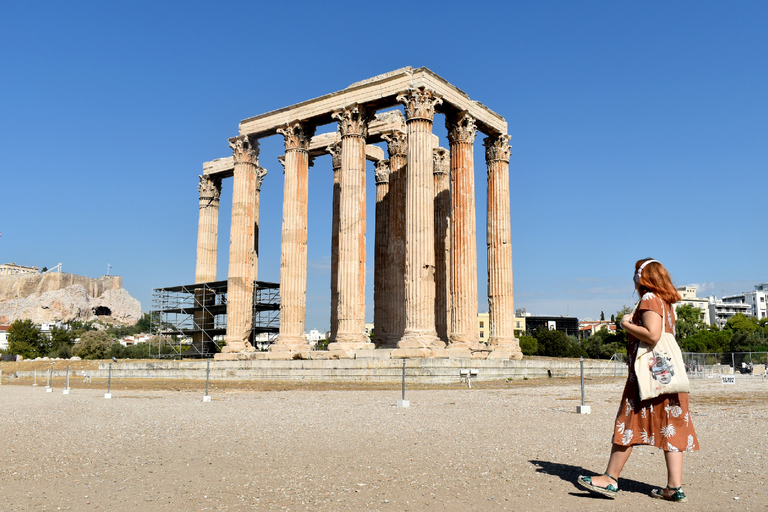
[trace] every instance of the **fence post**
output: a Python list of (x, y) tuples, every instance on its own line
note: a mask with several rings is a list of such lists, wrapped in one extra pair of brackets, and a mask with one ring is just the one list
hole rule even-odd
[(206, 377), (206, 388), (205, 395), (203, 398), (203, 402), (209, 402), (211, 401), (211, 397), (209, 394), (209, 383), (210, 361), (210, 357), (207, 358)]
[(403, 359), (402, 374), (402, 399), (397, 402), (398, 407), (408, 408), (410, 405), (409, 401), (405, 400), (405, 379), (406, 361), (407, 360)]
[(63, 394), (69, 394), (70, 387), (69, 386), (69, 365), (67, 365), (66, 372), (66, 380), (65, 389), (63, 390)]
[(580, 365), (581, 387), (581, 405), (577, 407), (577, 414), (591, 414), (591, 406), (584, 405), (585, 400), (584, 383), (584, 358), (580, 356)]

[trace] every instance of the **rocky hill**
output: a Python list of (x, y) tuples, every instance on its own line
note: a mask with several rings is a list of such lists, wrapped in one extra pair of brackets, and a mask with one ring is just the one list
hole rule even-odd
[(122, 278), (118, 276), (104, 276), (97, 279), (59, 272), (57, 273), (12, 275), (0, 276), (0, 324), (8, 324), (18, 319), (29, 319), (36, 323), (70, 322), (75, 320), (86, 321), (100, 319), (108, 322), (132, 325), (142, 317), (141, 304), (122, 288)]

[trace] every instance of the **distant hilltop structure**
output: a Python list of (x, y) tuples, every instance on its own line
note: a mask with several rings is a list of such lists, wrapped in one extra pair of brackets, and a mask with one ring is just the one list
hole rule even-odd
[(9, 263), (0, 265), (0, 276), (8, 275), (29, 274), (35, 274), (39, 273), (38, 267), (30, 267), (18, 265), (15, 263)]
[(106, 322), (133, 325), (142, 317), (141, 304), (122, 288), (122, 276), (105, 276), (93, 278), (62, 272), (54, 272), (40, 273), (37, 267), (29, 267), (10, 263), (0, 265), (0, 324), (9, 324), (18, 319), (29, 319), (38, 324), (47, 323), (96, 320), (100, 319)]

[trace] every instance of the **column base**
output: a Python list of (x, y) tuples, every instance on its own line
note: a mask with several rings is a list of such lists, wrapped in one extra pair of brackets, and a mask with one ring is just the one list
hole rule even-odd
[(518, 340), (514, 337), (497, 337), (499, 336), (489, 338), (488, 346), (491, 351), (488, 357), (493, 358), (510, 359), (521, 360), (523, 355), (520, 349)]
[(458, 349), (481, 350), (481, 345), (478, 339), (474, 339), (470, 337), (466, 336), (458, 336), (454, 337), (452, 336), (449, 341), (447, 348), (452, 349)]
[(291, 358), (297, 356), (303, 359), (309, 359), (308, 353), (312, 350), (310, 345), (304, 336), (281, 336), (279, 335), (275, 342), (269, 347), (269, 353), (277, 355), (279, 353), (289, 353)]
[(228, 354), (231, 353), (240, 353), (255, 352), (256, 350), (249, 342), (237, 341), (227, 341), (227, 345), (222, 348), (222, 353)]
[(329, 343), (327, 350), (330, 351), (340, 351), (373, 350), (376, 348), (374, 344), (369, 341), (365, 342), (361, 341), (353, 342), (338, 341), (333, 343)]
[(368, 345), (375, 346), (371, 341), (370, 337), (364, 333), (337, 333), (335, 338), (329, 345), (333, 343), (352, 344), (363, 344)]
[(442, 349), (446, 347), (445, 343), (437, 337), (436, 332), (432, 331), (433, 332), (406, 332), (397, 344), (397, 349), (420, 349), (424, 348), (429, 349)]

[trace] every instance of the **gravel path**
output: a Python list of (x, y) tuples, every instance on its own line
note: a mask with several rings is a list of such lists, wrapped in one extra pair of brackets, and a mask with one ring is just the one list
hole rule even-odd
[(650, 499), (649, 490), (666, 482), (662, 451), (651, 448), (636, 448), (620, 480), (622, 491), (616, 500), (592, 497), (574, 484), (577, 475), (603, 472), (610, 447), (610, 437), (623, 382), (588, 383), (587, 404), (592, 406), (592, 415), (576, 415), (580, 394), (577, 380), (558, 385), (532, 385), (501, 389), (465, 389), (408, 391), (411, 408), (396, 408), (399, 391), (289, 391), (229, 392), (215, 395), (211, 403), (203, 403), (199, 392), (113, 390), (113, 400), (103, 399), (103, 390), (75, 389), (68, 395), (29, 386), (0, 385), (0, 511), (109, 511), (374, 510), (379, 511), (608, 510), (626, 509), (765, 510), (768, 506), (768, 489), (765, 472), (768, 467), (768, 381), (741, 379), (729, 387), (711, 380), (692, 382), (691, 408), (702, 450), (685, 456), (684, 489), (690, 500), (686, 506)]

